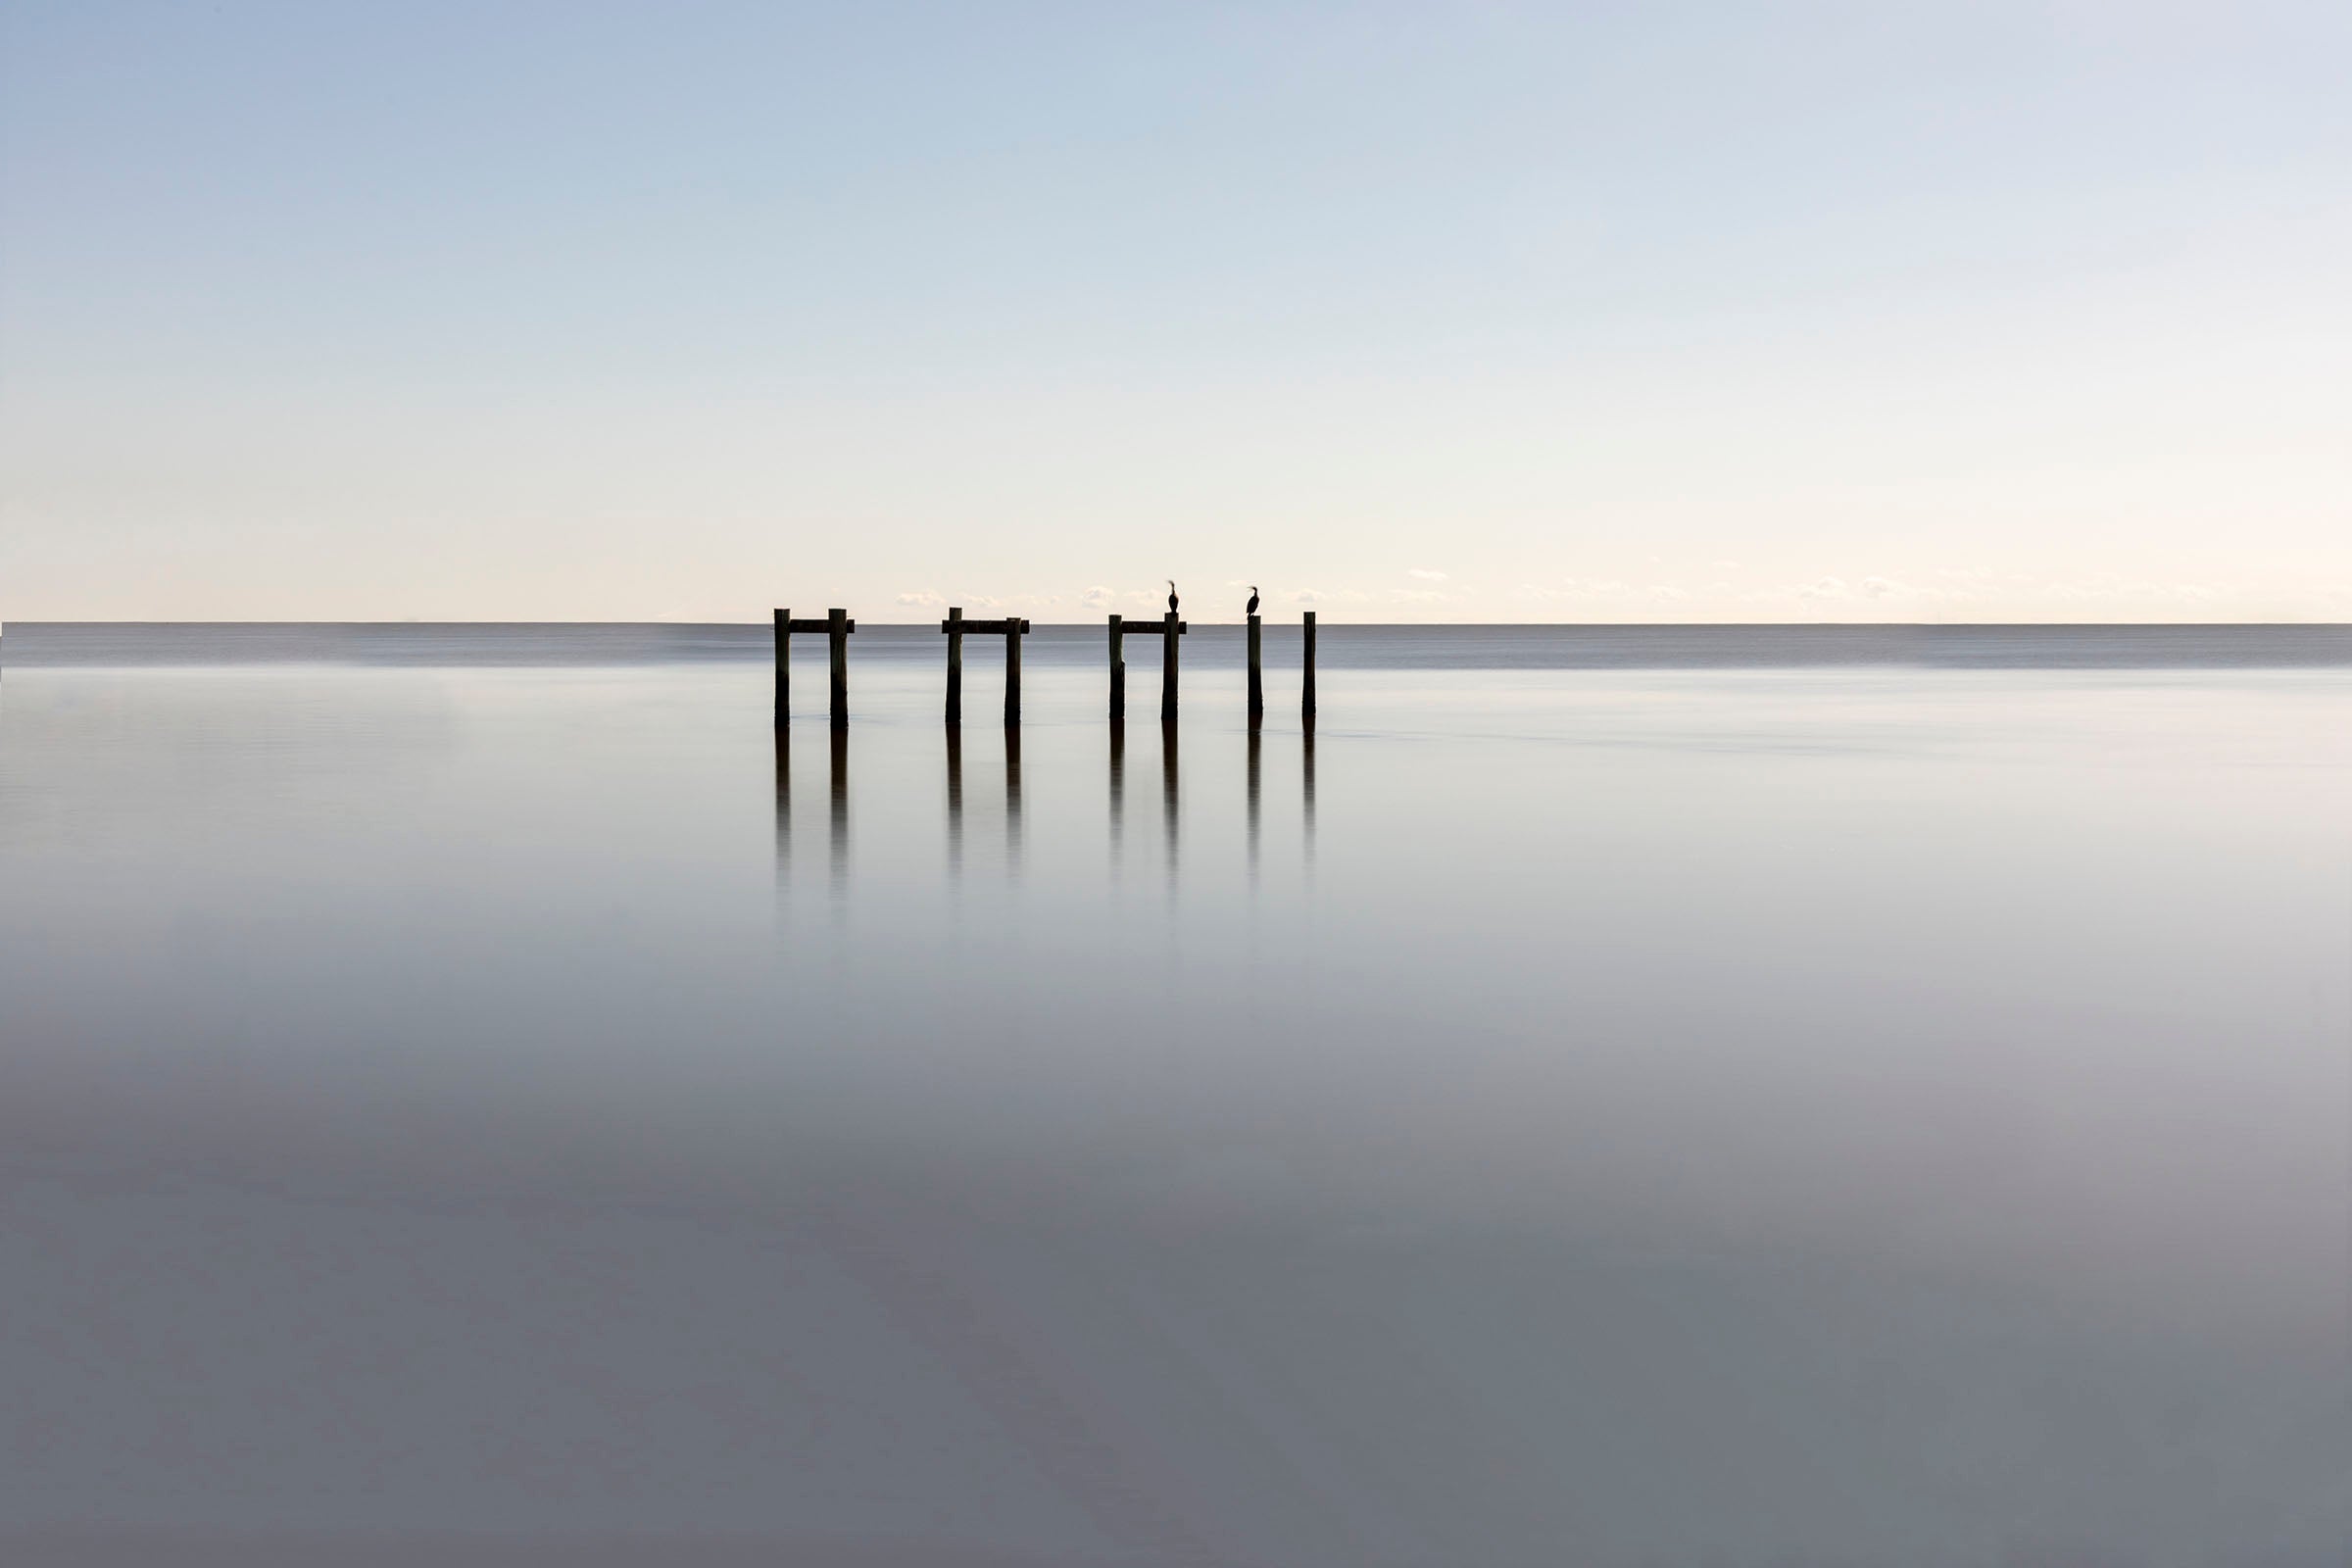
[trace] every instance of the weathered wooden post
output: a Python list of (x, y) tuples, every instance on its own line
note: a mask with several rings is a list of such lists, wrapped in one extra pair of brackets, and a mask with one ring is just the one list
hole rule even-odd
[(1114, 725), (1122, 724), (1125, 714), (1125, 668), (1123, 649), (1123, 615), (1116, 613), (1108, 615), (1109, 706), (1109, 718)]
[(1253, 612), (1248, 615), (1247, 638), (1248, 667), (1248, 721), (1253, 729), (1263, 722), (1263, 702), (1261, 653), (1261, 634), (1262, 616)]
[(776, 608), (774, 612), (774, 723), (780, 730), (789, 722), (789, 639), (792, 628), (789, 608)]
[(940, 629), (949, 637), (945, 721), (949, 726), (959, 726), (961, 717), (963, 613), (960, 607), (951, 607)]
[(1163, 622), (1163, 637), (1164, 647), (1162, 675), (1161, 717), (1162, 723), (1174, 723), (1177, 717), (1178, 670), (1178, 639), (1188, 628), (1175, 612), (1166, 612)]
[(1302, 638), (1303, 652), (1302, 704), (1302, 722), (1310, 729), (1316, 716), (1316, 612), (1309, 611), (1303, 613)]
[(831, 608), (828, 612), (828, 629), (830, 644), (830, 716), (832, 727), (842, 729), (848, 725), (848, 684), (846, 637), (854, 628), (843, 608)]
[[(1021, 671), (1021, 639), (1029, 629), (1031, 622), (1019, 617), (1010, 617), (1004, 622), (1006, 644), (1006, 657), (1004, 708), (1004, 722), (1009, 728), (1017, 728), (1021, 720), (1020, 675)], [(1017, 739), (1007, 743), (1015, 748), (1013, 764), (1017, 770)]]

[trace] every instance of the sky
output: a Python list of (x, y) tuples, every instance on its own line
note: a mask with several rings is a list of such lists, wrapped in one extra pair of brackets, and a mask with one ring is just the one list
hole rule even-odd
[(1172, 575), (1201, 619), (1237, 618), (1250, 583), (1275, 613), (1375, 621), (2352, 620), (2352, 8), (2341, 4), (1532, 5), (469, 3), (0, 3), (0, 619), (763, 619), (776, 603), (923, 621), (948, 604), (1067, 621), (1156, 603)]

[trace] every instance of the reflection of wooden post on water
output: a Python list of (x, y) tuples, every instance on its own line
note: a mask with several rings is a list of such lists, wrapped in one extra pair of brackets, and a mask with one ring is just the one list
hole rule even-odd
[(1108, 764), (1110, 833), (1114, 865), (1117, 859), (1123, 835), (1124, 733), (1123, 719), (1114, 718), (1110, 726)]
[[(1171, 719), (1162, 725), (1163, 751), (1163, 814), (1168, 869), (1173, 876), (1177, 860), (1179, 803), (1178, 764), (1178, 728)], [(1170, 635), (1169, 641), (1171, 648), (1175, 639)]]
[(779, 725), (787, 723), (790, 716), (789, 647), (792, 632), (825, 632), (830, 641), (830, 715), (833, 726), (844, 727), (848, 724), (846, 637), (857, 630), (857, 623), (848, 617), (845, 609), (831, 609), (825, 618), (792, 617), (788, 609), (774, 610), (775, 668), (774, 722)]
[(1248, 677), (1248, 719), (1253, 728), (1263, 722), (1263, 703), (1261, 652), (1262, 617), (1255, 612), (1248, 615), (1247, 636)]
[(1020, 865), (1022, 841), (1021, 762), (1020, 755), (1021, 737), (1017, 722), (1008, 722), (1004, 736), (1006, 839), (1008, 867), (1017, 873)]
[(848, 850), (849, 814), (847, 774), (848, 759), (848, 739), (845, 725), (832, 728), (830, 739), (830, 830), (831, 878), (836, 891), (846, 886)]
[(789, 861), (791, 822), (791, 781), (788, 726), (778, 725), (774, 732), (776, 809), (776, 849), (779, 868), (784, 867)]
[(1248, 849), (1250, 869), (1253, 880), (1258, 870), (1260, 838), (1260, 795), (1262, 728), (1253, 723), (1247, 731), (1247, 778)]
[(1305, 726), (1302, 737), (1302, 794), (1304, 848), (1306, 860), (1311, 868), (1314, 855), (1316, 795), (1315, 782), (1315, 741), (1312, 723)]
[(949, 852), (952, 874), (960, 871), (962, 857), (962, 781), (960, 730), (958, 726), (949, 728), (946, 738)]

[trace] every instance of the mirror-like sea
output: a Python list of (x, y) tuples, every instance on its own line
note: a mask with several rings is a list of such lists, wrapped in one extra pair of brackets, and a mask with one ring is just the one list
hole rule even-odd
[(1129, 722), (1109, 730), (1100, 628), (1038, 628), (1017, 738), (997, 722), (1001, 644), (971, 639), (960, 738), (939, 722), (944, 639), (925, 627), (858, 631), (846, 739), (826, 724), (822, 638), (796, 638), (795, 721), (774, 731), (764, 627), (9, 627), (0, 643), (0, 1556), (28, 1563), (1165, 1565), (2339, 1565), (2352, 1519), (2352, 631), (2344, 628), (1323, 628), (1318, 728), (1301, 732), (1296, 627), (1269, 629), (1266, 726), (1245, 724), (1238, 627), (1194, 626), (1175, 735), (1157, 723), (1158, 637), (1128, 638)]

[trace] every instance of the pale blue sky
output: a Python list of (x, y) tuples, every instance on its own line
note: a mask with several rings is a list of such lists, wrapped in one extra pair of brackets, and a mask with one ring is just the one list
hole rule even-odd
[(1280, 608), (1355, 619), (2352, 618), (2352, 8), (2339, 5), (1371, 6), (0, 3), (0, 617), (760, 619), (775, 602), (926, 619), (946, 601), (1078, 620), (1179, 577), (1203, 615), (1251, 580)]

